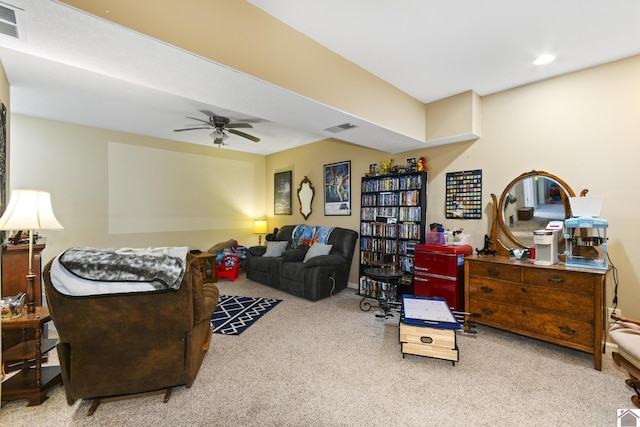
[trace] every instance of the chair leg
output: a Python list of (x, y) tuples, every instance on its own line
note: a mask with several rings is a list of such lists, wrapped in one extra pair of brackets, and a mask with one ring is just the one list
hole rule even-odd
[(633, 402), (636, 407), (640, 408), (640, 381), (636, 379), (628, 379), (624, 382), (635, 391), (635, 396), (634, 394), (631, 398), (632, 403)]
[(170, 387), (166, 389), (165, 395), (163, 401), (163, 403), (167, 403), (170, 399), (172, 392), (172, 387)]
[(159, 394), (164, 392), (165, 393), (163, 401), (164, 403), (168, 402), (171, 396), (172, 391), (172, 387), (167, 387), (169, 388), (126, 395), (121, 395), (94, 399), (87, 413), (87, 417), (93, 415), (95, 411), (102, 402), (110, 402), (134, 398), (142, 397)]
[(99, 398), (95, 398), (97, 399), (94, 399), (87, 413), (87, 416), (92, 416), (100, 404), (101, 403), (101, 399)]
[(617, 352), (613, 352), (612, 355), (614, 362), (620, 367), (621, 367), (627, 371), (630, 377), (625, 380), (625, 384), (631, 388), (632, 388), (635, 393), (631, 398), (632, 403), (637, 407), (640, 408), (640, 381), (638, 378), (638, 374), (639, 370), (625, 358)]

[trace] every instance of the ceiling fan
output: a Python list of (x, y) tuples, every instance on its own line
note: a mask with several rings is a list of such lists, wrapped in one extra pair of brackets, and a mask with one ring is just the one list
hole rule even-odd
[(223, 141), (228, 138), (227, 132), (240, 136), (255, 142), (259, 142), (261, 140), (254, 136), (238, 130), (236, 128), (254, 128), (251, 124), (244, 122), (231, 122), (227, 117), (218, 116), (212, 112), (207, 110), (200, 110), (200, 112), (208, 116), (208, 120), (192, 117), (186, 117), (206, 124), (204, 126), (200, 125), (200, 126), (181, 129), (175, 129), (174, 132), (203, 129), (213, 129), (210, 135), (213, 139), (214, 144), (223, 145)]

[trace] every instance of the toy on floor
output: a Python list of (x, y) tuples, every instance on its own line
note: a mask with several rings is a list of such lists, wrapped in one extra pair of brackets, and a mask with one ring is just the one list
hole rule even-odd
[(225, 254), (221, 259), (220, 263), (216, 265), (216, 275), (218, 278), (225, 277), (231, 281), (235, 281), (238, 276), (239, 262), (239, 256), (231, 254)]

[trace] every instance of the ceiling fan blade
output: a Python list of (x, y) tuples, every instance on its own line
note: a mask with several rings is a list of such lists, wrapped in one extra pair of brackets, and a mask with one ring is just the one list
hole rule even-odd
[(196, 127), (180, 129), (174, 129), (174, 132), (186, 131), (191, 130), (206, 129), (210, 129), (213, 127), (207, 126), (205, 127)]
[(209, 117), (215, 117), (218, 115), (208, 110), (199, 110), (199, 112), (208, 116)]
[(211, 123), (207, 120), (204, 120), (199, 118), (191, 117), (187, 116), (188, 119), (191, 119), (196, 120), (202, 122), (206, 124), (210, 124)]
[(232, 122), (227, 125), (226, 128), (253, 128), (253, 126), (251, 124), (242, 122)]
[(259, 142), (260, 140), (260, 138), (259, 138), (234, 129), (227, 129), (228, 132), (231, 133), (241, 136), (250, 140), (254, 142)]

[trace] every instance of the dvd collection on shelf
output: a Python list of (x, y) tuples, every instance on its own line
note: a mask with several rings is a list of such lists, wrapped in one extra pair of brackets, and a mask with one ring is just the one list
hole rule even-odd
[(397, 282), (407, 281), (395, 276), (385, 281), (367, 274), (372, 268), (381, 267), (401, 272), (410, 277), (413, 271), (415, 246), (425, 242), (425, 235), (427, 192), (427, 172), (420, 171), (387, 176), (363, 177), (360, 215), (360, 287), (359, 291), (361, 295), (382, 300), (394, 300)]
[(359, 286), (359, 294), (368, 296), (385, 301), (396, 301), (397, 297), (396, 293), (397, 285), (365, 276), (361, 276)]

